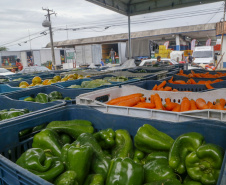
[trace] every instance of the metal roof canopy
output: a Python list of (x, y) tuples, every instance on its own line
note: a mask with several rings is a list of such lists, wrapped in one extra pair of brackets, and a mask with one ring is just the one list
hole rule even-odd
[(192, 6), (203, 4), (218, 2), (223, 0), (85, 0), (93, 3), (103, 7), (128, 16), (128, 38), (129, 42), (128, 43), (129, 45), (128, 50), (129, 58), (132, 58), (131, 43), (131, 31), (130, 16), (143, 14), (145, 13), (149, 13), (167, 10)]
[(150, 13), (155, 12), (180, 8), (197, 5), (211, 3), (222, 1), (223, 0), (85, 0), (93, 3), (103, 7), (114, 11), (128, 16), (138, 15), (146, 13)]

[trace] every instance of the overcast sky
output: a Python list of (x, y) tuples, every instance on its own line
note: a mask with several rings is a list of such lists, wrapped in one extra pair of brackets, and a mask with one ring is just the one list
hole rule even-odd
[[(54, 41), (60, 41), (64, 40), (99, 36), (104, 35), (110, 35), (120, 33), (126, 33), (128, 29), (126, 24), (127, 18), (126, 16), (116, 13), (93, 4), (84, 0), (69, 0), (65, 1), (59, 0), (21, 0), (17, 1), (13, 0), (0, 0), (0, 46), (5, 46), (11, 50), (23, 50), (30, 49), (29, 34), (30, 31), (32, 41), (31, 42), (31, 49), (38, 49), (46, 46), (46, 44), (50, 42), (49, 34), (35, 39), (34, 38), (41, 35), (39, 34), (47, 28), (42, 27), (42, 23), (45, 18), (46, 11), (43, 11), (42, 8), (49, 8), (54, 10), (57, 14), (57, 16), (52, 16), (52, 24), (54, 28)], [(223, 16), (223, 2), (209, 4), (180, 9), (161, 12), (141, 15), (132, 17), (132, 21), (137, 24), (132, 24), (132, 31), (137, 31), (150, 30), (173, 27), (219, 22)], [(71, 30), (67, 31), (58, 29), (65, 29), (67, 25), (67, 28), (81, 28), (75, 32)], [(108, 28), (106, 26), (110, 24), (113, 25)], [(141, 21), (147, 23), (139, 23)], [(114, 26), (116, 25), (122, 25), (120, 26)]]

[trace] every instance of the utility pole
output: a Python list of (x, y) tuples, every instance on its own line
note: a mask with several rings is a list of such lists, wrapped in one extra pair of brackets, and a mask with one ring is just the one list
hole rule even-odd
[(41, 8), (46, 11), (47, 11), (47, 15), (45, 15), (48, 19), (48, 20), (50, 23), (49, 29), (50, 35), (51, 46), (52, 56), (52, 65), (53, 65), (55, 70), (56, 70), (55, 55), (53, 41), (52, 27), (51, 24), (51, 15), (55, 14), (53, 15), (57, 16), (56, 15), (55, 11), (49, 9)]
[(221, 45), (221, 56), (223, 53), (223, 49), (222, 51), (223, 45), (224, 31), (225, 15), (226, 15), (226, 0), (224, 2), (224, 14), (223, 18), (222, 31)]

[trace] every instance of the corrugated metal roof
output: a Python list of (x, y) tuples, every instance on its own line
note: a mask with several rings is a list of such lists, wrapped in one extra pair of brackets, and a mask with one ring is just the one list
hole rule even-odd
[(137, 15), (147, 13), (155, 12), (180, 8), (197, 5), (221, 1), (223, 0), (86, 0), (88, 1), (98, 5), (114, 11), (125, 15)]
[[(131, 38), (138, 38), (149, 37), (165, 35), (174, 34), (188, 33), (195, 32), (198, 34), (202, 32), (203, 31), (208, 31), (212, 30), (213, 32), (211, 36), (216, 36), (215, 30), (216, 28), (216, 23), (210, 23), (208, 24), (197, 25), (191, 26), (187, 26), (171, 28), (160, 29), (137, 32), (135, 32), (131, 33)], [(80, 39), (67, 40), (58, 42), (54, 42), (54, 46), (57, 47), (65, 47), (79, 45), (91, 44), (106, 43), (123, 41), (128, 40), (128, 34), (126, 33), (122, 33), (124, 34), (119, 34), (103, 36), (86, 38)], [(49, 44), (48, 43), (46, 47), (50, 47), (50, 42)]]

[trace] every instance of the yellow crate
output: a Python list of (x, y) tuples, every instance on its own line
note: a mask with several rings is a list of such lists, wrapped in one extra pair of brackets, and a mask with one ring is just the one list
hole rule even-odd
[(159, 50), (159, 54), (164, 54), (165, 50)]
[(159, 55), (159, 53), (155, 53), (155, 57), (156, 59)]
[(188, 55), (189, 52), (192, 56), (193, 53), (193, 50), (184, 50), (184, 56), (187, 57)]
[(159, 50), (166, 50), (166, 47), (163, 45), (159, 45)]

